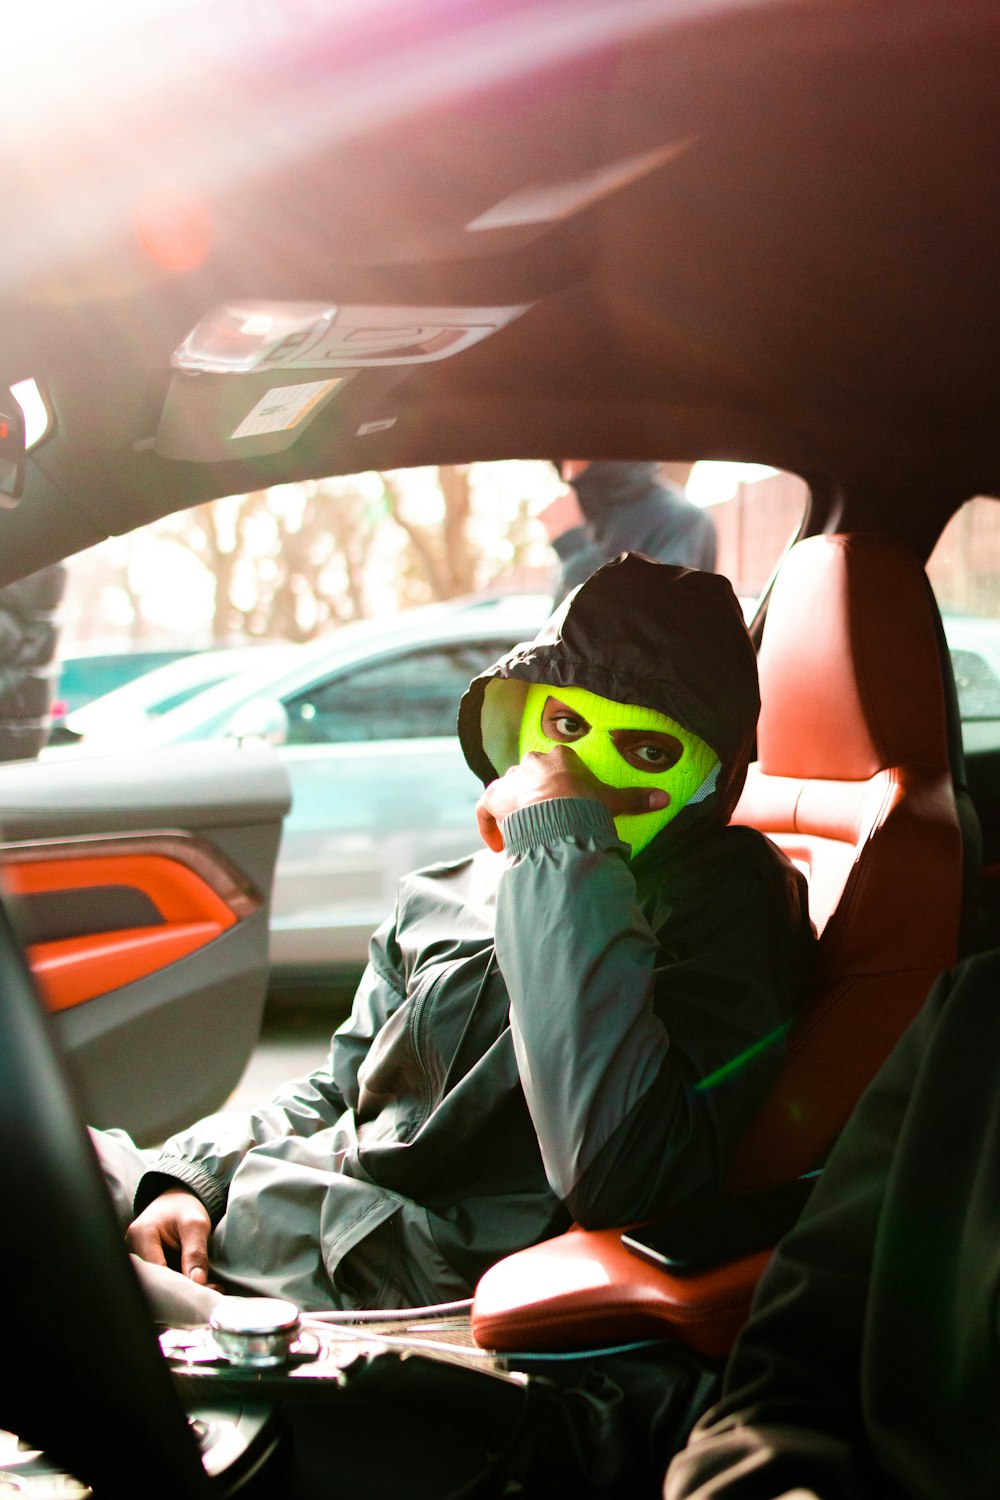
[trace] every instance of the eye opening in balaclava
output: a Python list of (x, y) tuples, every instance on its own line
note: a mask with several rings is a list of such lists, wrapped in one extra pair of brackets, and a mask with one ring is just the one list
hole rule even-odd
[[(611, 787), (663, 788), (671, 795), (668, 807), (643, 814), (615, 817), (616, 833), (630, 846), (634, 857), (690, 803), (705, 800), (715, 789), (721, 762), (715, 751), (700, 738), (657, 710), (616, 702), (583, 689), (532, 682), (528, 688), (521, 721), (518, 749), (520, 759), (529, 752), (546, 753), (560, 743), (569, 744), (592, 773)], [(556, 727), (554, 710), (545, 713), (550, 700), (569, 709), (585, 732), (560, 733)], [(649, 743), (662, 749), (667, 758), (677, 754), (672, 763), (643, 769), (642, 755), (628, 752), (640, 750), (647, 737)], [(640, 740), (633, 738), (636, 732), (645, 732)]]

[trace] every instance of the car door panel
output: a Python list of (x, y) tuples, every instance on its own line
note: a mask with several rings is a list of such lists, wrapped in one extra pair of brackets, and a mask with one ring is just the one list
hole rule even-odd
[(220, 1105), (238, 1081), (256, 1040), (266, 991), (269, 897), (283, 814), (288, 804), (287, 777), (269, 748), (211, 745), (150, 753), (125, 763), (107, 756), (64, 765), (21, 763), (0, 767), (0, 870), (34, 974), (74, 1073), (87, 1117), (94, 1125), (121, 1125), (146, 1142)]

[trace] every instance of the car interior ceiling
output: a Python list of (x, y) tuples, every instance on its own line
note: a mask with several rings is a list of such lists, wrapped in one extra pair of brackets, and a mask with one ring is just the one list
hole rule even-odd
[[(984, 298), (1000, 214), (999, 167), (989, 141), (996, 56), (976, 5), (944, 36), (891, 5), (878, 20), (863, 6), (851, 22), (837, 4), (727, 19), (725, 50), (708, 22), (551, 69), (527, 99), (509, 83), (420, 115), (249, 184), (205, 194), (218, 236), (204, 265), (167, 277), (142, 259), (120, 223), (106, 226), (118, 294), (96, 296), (84, 264), (50, 283), (5, 287), (2, 376), (41, 380), (56, 412), (56, 433), (37, 451), (22, 507), (0, 518), (4, 577), (46, 561), (56, 520), (71, 549), (193, 503), (284, 479), (477, 458), (546, 456), (553, 447), (627, 457), (651, 451), (763, 461), (840, 488), (844, 523), (907, 526), (927, 509), (922, 539), (955, 497), (994, 491), (1000, 483), (1000, 443), (995, 435), (997, 300)], [(199, 431), (217, 424), (219, 382), (255, 393), (262, 377), (170, 374), (169, 354), (213, 303), (242, 296), (434, 305), (529, 304), (529, 311), (455, 360), (359, 372), (287, 450), (197, 463)], [(562, 181), (663, 146), (678, 142), (678, 154), (565, 220), (472, 234), (463, 227), (477, 212), (523, 186), (527, 152), (535, 179)], [(175, 442), (167, 459), (156, 448), (165, 400), (183, 386), (191, 458)], [(357, 436), (370, 422), (393, 417), (387, 431)], [(850, 109), (835, 85), (840, 72), (850, 79)], [(598, 89), (608, 101), (601, 111), (587, 110)], [(226, 145), (217, 123), (205, 143)], [(367, 192), (370, 172), (385, 191)]]
[[(823, 3), (680, 25), (543, 70), (528, 98), (514, 79), (335, 145), (317, 158), (247, 174), (238, 192), (205, 183), (218, 238), (203, 266), (166, 276), (141, 259), (120, 211), (109, 213), (101, 244), (59, 266), (58, 235), (48, 246), (52, 275), (13, 277), (0, 288), (0, 379), (39, 379), (55, 411), (55, 431), (32, 456), (22, 503), (0, 514), (0, 583), (186, 505), (296, 478), (484, 458), (547, 456), (553, 451), (756, 460), (804, 474), (812, 495), (802, 534), (875, 532), (908, 542), (924, 562), (949, 517), (972, 494), (1000, 494), (998, 309), (992, 263), (1000, 222), (1000, 163), (994, 139), (997, 44), (987, 22), (994, 7), (946, 7), (873, 6)], [(3, 1069), (4, 1138), (33, 1141), (31, 1159), (5, 1152), (5, 1194), (27, 1198), (42, 1216), (23, 1238), (22, 1285), (38, 1287), (31, 1247), (76, 1214), (94, 1227), (58, 1297), (14, 1305), (12, 1335), (25, 1352), (21, 1398), (27, 1434), (48, 1405), (54, 1347), (75, 1395), (59, 1415), (68, 1463), (77, 1461), (111, 1492), (141, 1465), (150, 1494), (199, 1494), (204, 1481), (154, 1343), (13, 935), (0, 913), (1, 1028), (32, 1067)], [(528, 312), (453, 361), (359, 372), (288, 449), (203, 460), (222, 409), (251, 407), (269, 382), (259, 376), (180, 375), (169, 355), (213, 303), (242, 297), (426, 306), (530, 304)], [(470, 219), (524, 186), (524, 160), (541, 180), (567, 181), (667, 144), (681, 143), (677, 155), (563, 221), (468, 233)], [(968, 889), (980, 858), (946, 646), (939, 636)], [(117, 1448), (94, 1441), (111, 1390), (125, 1413)], [(90, 269), (102, 257), (122, 271), (115, 296), (98, 289)], [(228, 141), (196, 112), (186, 131), (205, 123), (209, 161)], [(164, 409), (181, 401), (184, 420), (165, 436)], [(392, 427), (363, 437), (365, 426), (392, 418)], [(986, 840), (1000, 848), (1000, 810)]]

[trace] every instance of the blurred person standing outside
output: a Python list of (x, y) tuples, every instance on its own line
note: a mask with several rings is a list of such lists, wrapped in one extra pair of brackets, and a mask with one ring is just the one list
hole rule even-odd
[(713, 572), (716, 562), (716, 533), (710, 514), (687, 499), (683, 491), (694, 465), (677, 463), (564, 460), (555, 464), (568, 488), (540, 512), (539, 517), (559, 560), (553, 585), (553, 606), (602, 565), (626, 551), (636, 551), (659, 561)]
[(0, 761), (35, 758), (47, 742), (51, 721), (54, 667), (58, 635), (56, 613), (66, 586), (66, 569), (56, 563), (0, 589)]

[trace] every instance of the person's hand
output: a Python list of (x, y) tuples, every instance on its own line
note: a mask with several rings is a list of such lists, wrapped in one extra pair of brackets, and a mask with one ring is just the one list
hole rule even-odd
[(602, 802), (614, 817), (660, 810), (669, 805), (670, 797), (666, 790), (635, 787), (615, 788), (597, 778), (568, 745), (558, 745), (546, 753), (530, 752), (517, 764), (488, 786), (477, 804), (476, 813), (480, 834), (490, 849), (499, 852), (505, 847), (499, 824), (510, 812), (534, 803), (556, 798), (583, 797)]
[(129, 1250), (143, 1260), (156, 1264), (173, 1266), (193, 1281), (204, 1285), (208, 1284), (208, 1242), (211, 1230), (211, 1221), (207, 1209), (193, 1193), (183, 1188), (166, 1190), (155, 1198), (130, 1224), (125, 1237)]
[(575, 491), (568, 487), (538, 512), (538, 519), (543, 525), (547, 537), (550, 542), (568, 531), (585, 524), (585, 519)]

